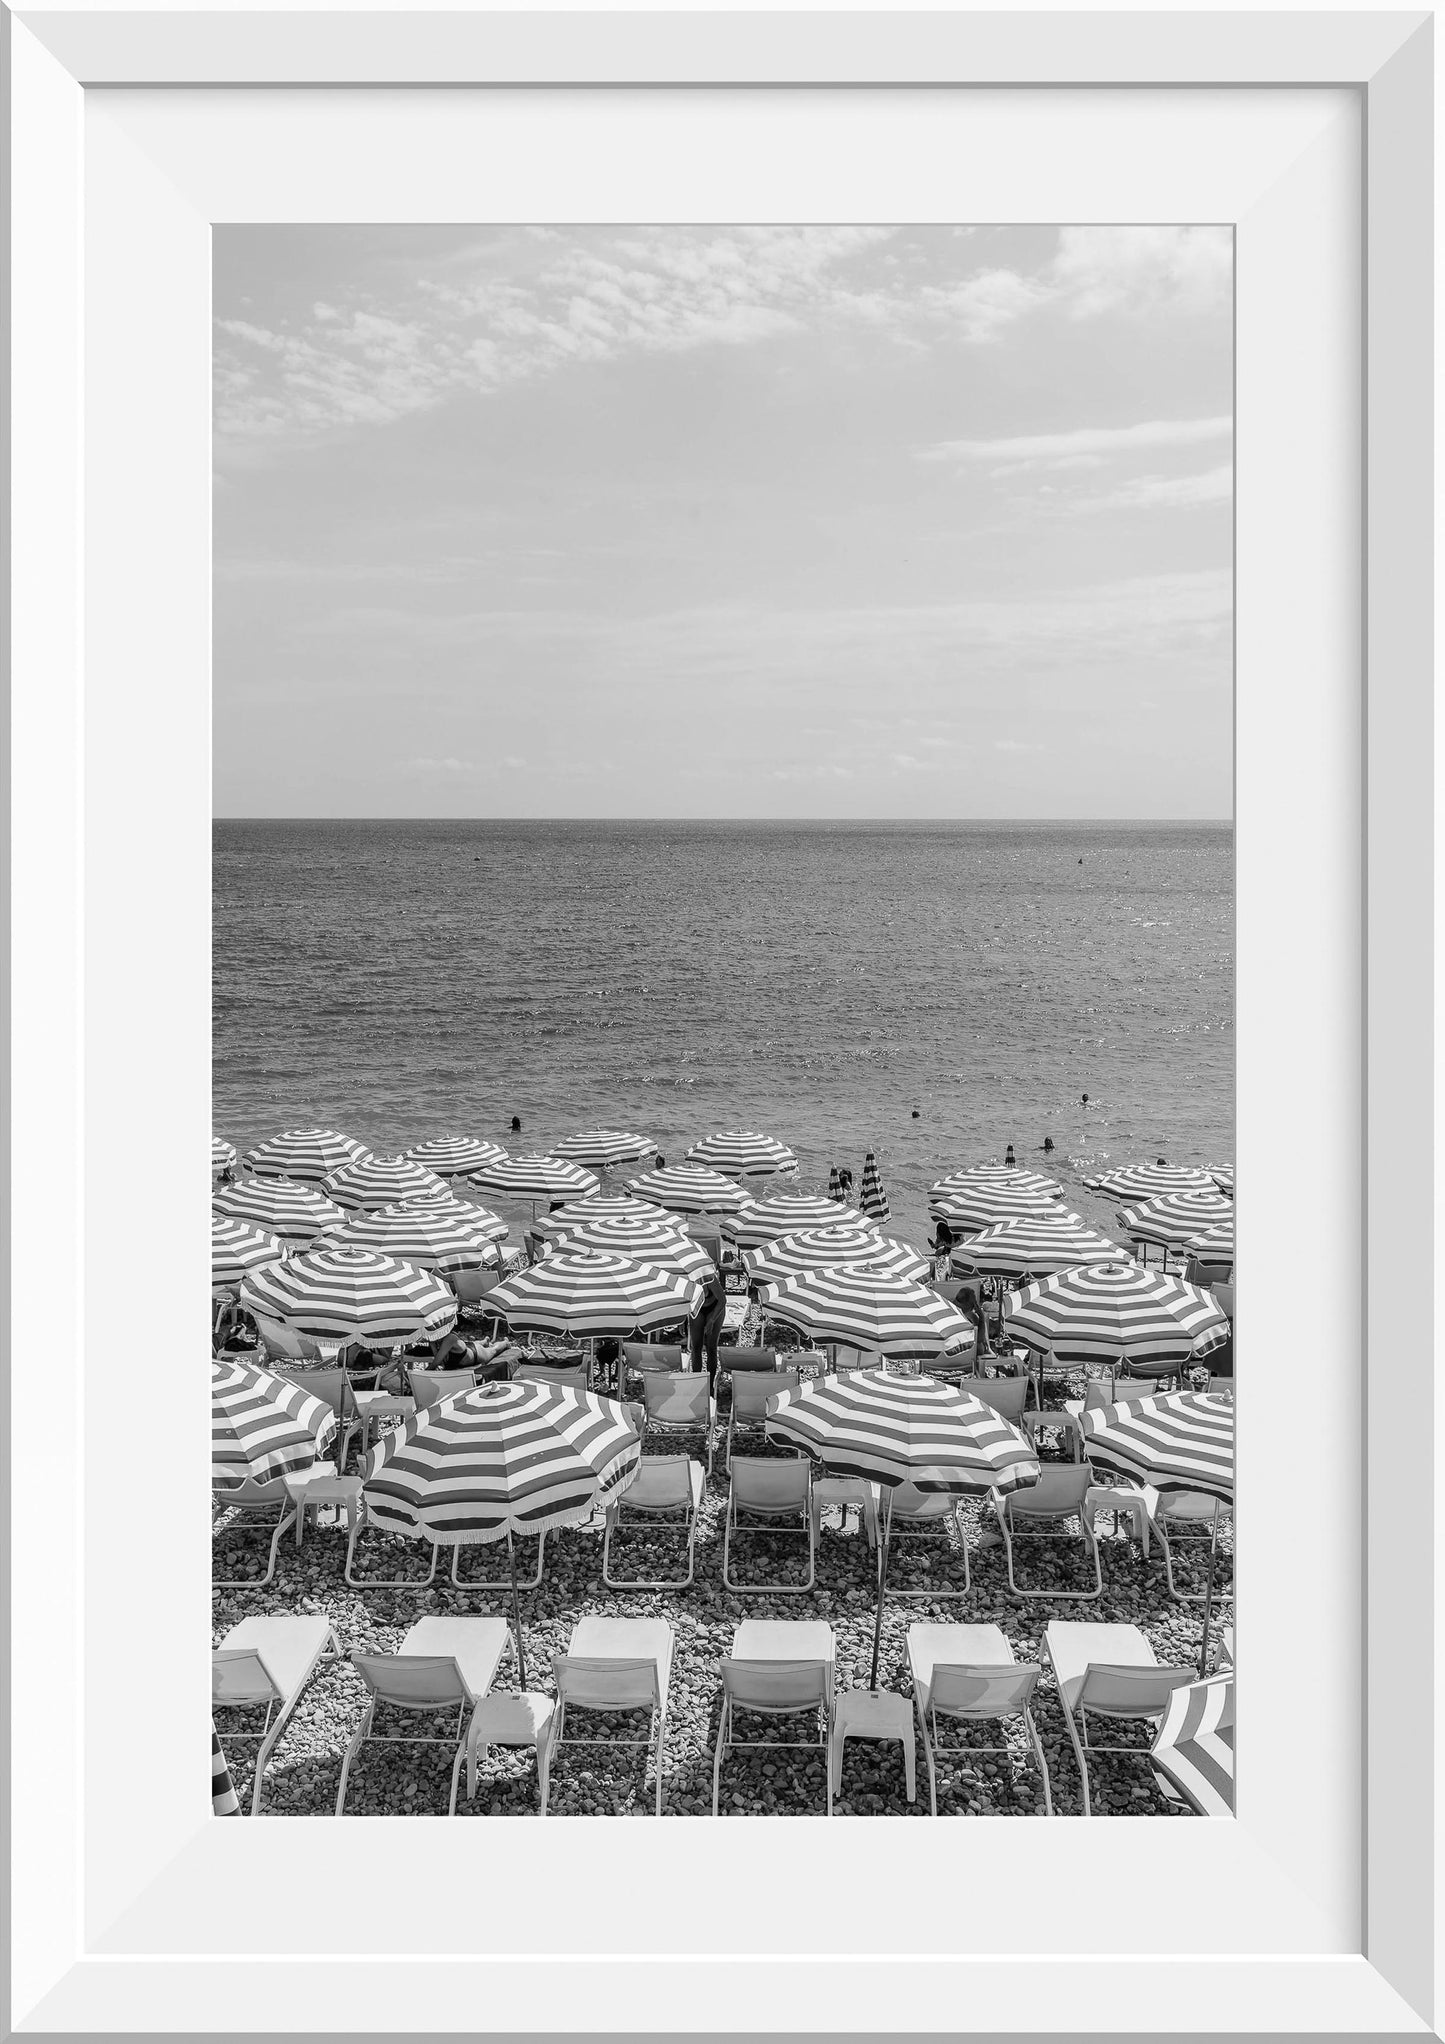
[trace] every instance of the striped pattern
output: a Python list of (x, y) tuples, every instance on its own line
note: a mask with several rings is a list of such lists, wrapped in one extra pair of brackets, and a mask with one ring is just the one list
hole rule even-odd
[(890, 1217), (890, 1206), (882, 1181), (875, 1153), (870, 1149), (866, 1154), (860, 1192), (860, 1207), (863, 1214), (875, 1221), (887, 1221)]
[(1234, 1815), (1234, 1678), (1226, 1673), (1172, 1692), (1151, 1751), (1152, 1762), (1201, 1816), (1226, 1817)]
[(393, 1347), (415, 1340), (437, 1340), (455, 1324), (458, 1301), (447, 1285), (430, 1271), (367, 1248), (326, 1246), (247, 1275), (238, 1294), (243, 1308), (316, 1341), (343, 1345), (360, 1341), (372, 1346)]
[(952, 1353), (970, 1344), (974, 1338), (971, 1324), (940, 1294), (918, 1283), (890, 1275), (870, 1264), (852, 1264), (811, 1271), (764, 1284), (758, 1292), (759, 1303), (778, 1318), (822, 1340), (839, 1342), (893, 1357), (926, 1358)]
[(929, 1195), (929, 1214), (934, 1221), (946, 1223), (953, 1230), (975, 1231), (1015, 1219), (1049, 1219), (1062, 1211), (1059, 1201), (1052, 1196), (1026, 1187), (1013, 1187), (986, 1180), (971, 1186), (958, 1186), (946, 1191), (936, 1187)]
[(263, 1143), (249, 1154), (246, 1162), (257, 1175), (284, 1177), (295, 1182), (320, 1186), (336, 1172), (367, 1154), (364, 1146), (353, 1138), (322, 1128), (305, 1128), (285, 1131)]
[(723, 1215), (722, 1231), (741, 1248), (750, 1248), (808, 1229), (829, 1230), (839, 1229), (856, 1230), (859, 1218), (855, 1211), (822, 1195), (795, 1194), (775, 1196), (750, 1206), (740, 1212)]
[(926, 1492), (957, 1494), (992, 1488), (1004, 1493), (1036, 1484), (1040, 1466), (1024, 1435), (969, 1393), (925, 1377), (892, 1377), (874, 1370), (810, 1381), (769, 1401), (766, 1428), (768, 1438), (798, 1446), (831, 1470), (872, 1480), (891, 1489), (906, 1481)]
[(471, 1175), (473, 1182), (493, 1194), (531, 1200), (560, 1200), (585, 1197), (599, 1191), (599, 1182), (595, 1176), (577, 1165), (554, 1155), (530, 1155), (504, 1156)]
[(1213, 1223), (1197, 1236), (1190, 1238), (1188, 1245), (1195, 1256), (1206, 1262), (1227, 1262), (1233, 1264), (1235, 1252), (1235, 1235), (1233, 1212), (1229, 1216)]
[(751, 1199), (732, 1180), (706, 1166), (684, 1163), (657, 1170), (631, 1182), (630, 1191), (637, 1197), (674, 1212), (727, 1214), (742, 1211), (752, 1204)]
[(589, 1514), (599, 1498), (617, 1495), (634, 1479), (641, 1447), (621, 1405), (575, 1389), (520, 1381), (468, 1390), (429, 1407), (380, 1440), (368, 1456), (362, 1473), (368, 1520), (387, 1531), (454, 1544), (484, 1543), (514, 1533), (529, 1535), (572, 1524)]
[(1094, 1191), (1122, 1200), (1146, 1202), (1174, 1193), (1217, 1190), (1210, 1172), (1199, 1167), (1174, 1167), (1166, 1165), (1145, 1163), (1113, 1170), (1084, 1182)]
[[(445, 1185), (409, 1195), (397, 1204), (399, 1209), (438, 1214), (457, 1219), (482, 1230), (493, 1241), (502, 1242), (510, 1232), (507, 1222), (480, 1203), (458, 1196)], [(394, 1212), (393, 1206), (371, 1210), (377, 1213)]]
[(579, 1228), (603, 1220), (638, 1220), (674, 1225), (667, 1211), (654, 1203), (624, 1193), (613, 1195), (598, 1195), (574, 1202), (538, 1219), (533, 1232), (546, 1239), (558, 1239)]
[(412, 1146), (403, 1153), (406, 1160), (441, 1178), (467, 1175), (506, 1155), (501, 1146), (471, 1136), (449, 1135), (426, 1140)]
[(400, 1205), (358, 1214), (324, 1239), (323, 1247), (358, 1247), (378, 1251), (384, 1255), (437, 1272), (474, 1270), (500, 1261), (496, 1239), (486, 1226), (471, 1222), (459, 1213), (437, 1207)]
[(1055, 1212), (1051, 1214), (1030, 1216), (991, 1225), (959, 1245), (952, 1253), (951, 1266), (956, 1273), (970, 1272), (1017, 1277), (1050, 1273), (1088, 1264), (1115, 1263), (1127, 1260), (1127, 1252), (1085, 1224), (1080, 1215)]
[(240, 1805), (220, 1742), (213, 1722), (212, 1735), (212, 1780), (213, 1816), (229, 1816), (239, 1814)]
[(773, 1137), (751, 1131), (720, 1131), (710, 1135), (691, 1147), (687, 1153), (687, 1161), (707, 1166), (731, 1177), (752, 1177), (796, 1172), (797, 1159), (793, 1151)]
[(556, 1247), (549, 1252), (591, 1250), (627, 1258), (703, 1283), (715, 1272), (712, 1260), (693, 1238), (685, 1234), (680, 1227), (659, 1213), (654, 1221), (630, 1217), (596, 1220), (576, 1226), (553, 1238)]
[(633, 1161), (656, 1150), (650, 1137), (613, 1129), (593, 1129), (581, 1132), (556, 1144), (552, 1153), (564, 1160), (580, 1164), (606, 1168)]
[(1234, 1187), (1234, 1166), (1229, 1164), (1207, 1166), (1210, 1177), (1218, 1188), (1233, 1195)]
[(368, 1210), (400, 1202), (419, 1193), (446, 1191), (443, 1181), (433, 1172), (400, 1156), (389, 1157), (373, 1155), (359, 1160), (337, 1172), (324, 1183), (323, 1191), (338, 1204), (349, 1210)]
[(1234, 1491), (1234, 1417), (1232, 1401), (1207, 1394), (1190, 1392), (1161, 1395), (1084, 1412), (1085, 1455), (1090, 1464), (1146, 1484), (1161, 1492), (1198, 1492), (1232, 1503)]
[(487, 1309), (506, 1318), (510, 1326), (581, 1336), (626, 1336), (688, 1318), (702, 1298), (702, 1287), (693, 1279), (619, 1255), (562, 1244), (554, 1248), (541, 1262), (505, 1280), (488, 1294)]
[(1120, 1224), (1131, 1238), (1168, 1247), (1182, 1247), (1211, 1225), (1222, 1220), (1232, 1220), (1233, 1204), (1227, 1195), (1213, 1188), (1165, 1196), (1125, 1210), (1120, 1215)]
[(930, 1197), (946, 1198), (955, 1193), (973, 1191), (983, 1187), (999, 1187), (1016, 1192), (1030, 1192), (1058, 1202), (1063, 1196), (1063, 1189), (1056, 1180), (1020, 1166), (991, 1163), (963, 1167), (946, 1176), (930, 1188)]
[(312, 1187), (284, 1179), (260, 1178), (247, 1180), (223, 1187), (213, 1195), (212, 1212), (246, 1220), (278, 1237), (288, 1249), (305, 1247), (332, 1228), (341, 1225), (346, 1217), (343, 1210)]
[(211, 1360), (212, 1484), (216, 1489), (238, 1488), (247, 1477), (259, 1481), (312, 1468), (322, 1444), (335, 1433), (337, 1422), (331, 1406), (297, 1384), (247, 1362), (223, 1356)]
[(751, 1277), (758, 1283), (778, 1280), (791, 1275), (828, 1269), (839, 1264), (865, 1263), (892, 1276), (921, 1281), (930, 1277), (932, 1265), (907, 1243), (880, 1235), (875, 1229), (855, 1220), (853, 1225), (808, 1230), (777, 1238), (745, 1252), (744, 1260)]
[(1066, 1365), (1081, 1367), (1110, 1365), (1124, 1361), (1167, 1369), (1209, 1352), (1228, 1338), (1230, 1324), (1210, 1293), (1131, 1261), (1069, 1269), (1005, 1295), (1005, 1340), (1020, 1339)]
[(211, 1220), (212, 1240), (212, 1289), (237, 1284), (248, 1271), (279, 1260), (286, 1254), (284, 1246), (277, 1236), (237, 1217), (212, 1212)]
[(213, 1179), (226, 1171), (235, 1169), (237, 1162), (237, 1153), (235, 1146), (213, 1135), (211, 1173)]

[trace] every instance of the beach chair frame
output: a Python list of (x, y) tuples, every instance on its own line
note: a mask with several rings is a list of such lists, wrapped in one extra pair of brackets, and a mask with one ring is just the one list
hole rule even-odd
[[(888, 1595), (902, 1600), (935, 1601), (959, 1600), (971, 1595), (971, 1574), (967, 1534), (959, 1518), (960, 1498), (949, 1494), (920, 1494), (929, 1499), (939, 1497), (938, 1507), (924, 1511), (900, 1511), (898, 1497), (895, 1489), (889, 1512), (889, 1547), (930, 1547), (947, 1552), (951, 1556), (962, 1554), (964, 1580), (961, 1588), (926, 1587), (919, 1589), (903, 1587), (889, 1575)], [(942, 1530), (938, 1534), (921, 1530), (925, 1525), (936, 1525)], [(950, 1536), (950, 1529), (957, 1539), (957, 1545)]]
[(797, 1371), (776, 1368), (770, 1373), (763, 1371), (741, 1371), (731, 1380), (728, 1419), (724, 1448), (724, 1468), (731, 1471), (735, 1433), (741, 1429), (765, 1434), (765, 1408), (767, 1400), (786, 1390), (798, 1390), (801, 1380)]
[[(704, 1437), (706, 1474), (711, 1477), (715, 1452), (717, 1420), (716, 1403), (705, 1372), (644, 1372), (642, 1378), (646, 1433), (663, 1435), (701, 1433)], [(676, 1416), (670, 1416), (666, 1408), (673, 1401), (681, 1408)], [(686, 1411), (688, 1403), (701, 1410)]]
[(1026, 1737), (1043, 1782), (1046, 1815), (1053, 1816), (1051, 1779), (1029, 1700), (1043, 1672), (1040, 1663), (1012, 1663), (1000, 1664), (934, 1663), (929, 1684), (927, 1708), (915, 1685), (915, 1699), (929, 1776), (930, 1814), (937, 1816), (937, 1785), (935, 1759), (975, 1753), (1002, 1753), (1008, 1762), (1011, 1783), (1015, 1765), (1013, 1751), (1006, 1739), (1001, 1743), (945, 1744), (939, 1729), (939, 1715), (956, 1722), (985, 1722), (1019, 1716), (1023, 1720)]
[[(259, 1733), (227, 1729), (228, 1748), (238, 1739), (259, 1739), (251, 1797), (251, 1815), (259, 1814), (264, 1782), (264, 1772), (316, 1668), (322, 1661), (340, 1659), (343, 1649), (334, 1627), (327, 1623), (322, 1643), (289, 1698), (276, 1680), (259, 1647), (245, 1646), (233, 1648), (224, 1645), (212, 1653), (213, 1666), (229, 1664), (236, 1668), (252, 1663), (267, 1686), (263, 1691), (258, 1680), (254, 1696), (231, 1699), (212, 1697), (212, 1715), (221, 1710), (256, 1708), (265, 1700), (267, 1715)], [(282, 1707), (273, 1725), (272, 1715), (278, 1702)]]
[(354, 1559), (360, 1539), (371, 1522), (363, 1490), (353, 1514), (344, 1567), (344, 1580), (349, 1586), (364, 1590), (383, 1587), (422, 1588), (429, 1586), (435, 1578), (439, 1555), (439, 1543), (432, 1541), (430, 1566), (425, 1576), (407, 1576), (393, 1579), (359, 1578), (353, 1572)]
[[(484, 1545), (501, 1545), (501, 1542), (456, 1542), (454, 1546), (450, 1574), (451, 1583), (458, 1588), (482, 1587), (498, 1589), (509, 1589), (512, 1581), (510, 1570), (504, 1574), (463, 1576), (460, 1572), (460, 1563), (464, 1549)], [(509, 1550), (514, 1539), (536, 1537), (538, 1542), (535, 1571), (531, 1576), (517, 1578), (518, 1590), (531, 1590), (540, 1587), (543, 1580), (547, 1532), (544, 1530), (536, 1536), (519, 1536), (509, 1531), (504, 1537)]]
[[(814, 1751), (823, 1758), (826, 1784), (826, 1815), (833, 1815), (833, 1737), (832, 1668), (826, 1661), (806, 1659), (788, 1661), (737, 1659), (729, 1655), (721, 1664), (723, 1699), (714, 1759), (712, 1815), (719, 1816), (721, 1766), (730, 1751)], [(734, 1714), (737, 1707), (751, 1713), (778, 1717), (814, 1714), (818, 1736), (811, 1740), (742, 1740), (736, 1736)]]
[[(541, 1779), (541, 1814), (545, 1816), (558, 1750), (564, 1745), (642, 1750), (654, 1757), (656, 1816), (662, 1815), (664, 1788), (663, 1756), (668, 1702), (659, 1681), (656, 1661), (651, 1658), (614, 1658), (554, 1655), (553, 1668), (557, 1700), (547, 1740), (546, 1767), (538, 1766)], [(565, 1729), (568, 1708), (605, 1713), (651, 1708), (646, 1739), (568, 1737)]]
[[(462, 1763), (466, 1755), (467, 1714), (480, 1701), (472, 1695), (453, 1656), (437, 1656), (364, 1654), (353, 1650), (351, 1658), (371, 1691), (362, 1721), (344, 1752), (334, 1815), (343, 1817), (350, 1772), (364, 1745), (371, 1743), (396, 1745), (455, 1746), (450, 1783), (448, 1816), (455, 1814)], [(383, 1702), (390, 1711), (436, 1714), (455, 1708), (458, 1716), (451, 1737), (379, 1732), (375, 1729), (376, 1711)], [(429, 1674), (436, 1678), (437, 1695), (407, 1698), (397, 1694), (382, 1696), (367, 1671), (371, 1665), (384, 1662), (405, 1664), (405, 1674), (423, 1679)], [(448, 1685), (452, 1693), (442, 1697), (440, 1690)], [(445, 1681), (449, 1670), (451, 1678), (450, 1686)]]
[[(705, 1478), (701, 1465), (684, 1456), (642, 1457), (637, 1476), (626, 1493), (606, 1507), (602, 1571), (603, 1581), (611, 1588), (625, 1589), (642, 1588), (660, 1589), (690, 1587), (695, 1574), (695, 1544)], [(667, 1529), (670, 1518), (682, 1512), (682, 1524), (674, 1529), (684, 1534), (687, 1571), (681, 1578), (621, 1578), (611, 1573), (610, 1560), (613, 1535), (648, 1527), (655, 1533)]]
[[(213, 1555), (217, 1543), (238, 1535), (269, 1534), (268, 1564), (265, 1574), (258, 1578), (223, 1578), (212, 1574), (212, 1588), (254, 1589), (269, 1585), (275, 1574), (280, 1543), (285, 1533), (297, 1524), (297, 1508), (281, 1477), (257, 1483), (250, 1479), (233, 1490), (213, 1489), (213, 1497), (224, 1502), (227, 1510), (242, 1516), (212, 1530)], [(256, 1516), (272, 1512), (279, 1505), (279, 1514), (274, 1523), (254, 1524)]]
[[(729, 1492), (724, 1524), (723, 1583), (735, 1595), (806, 1595), (813, 1590), (816, 1571), (816, 1537), (812, 1498), (812, 1463), (806, 1456), (767, 1458), (736, 1456), (729, 1470)], [(806, 1538), (808, 1550), (807, 1578), (800, 1586), (774, 1582), (740, 1583), (731, 1574), (732, 1543), (735, 1537)], [(739, 1518), (740, 1509), (764, 1520), (801, 1517), (802, 1525), (743, 1525)], [(799, 1498), (788, 1494), (788, 1485), (797, 1486), (801, 1471), (803, 1492)]]
[[(1209, 1547), (1215, 1540), (1221, 1516), (1229, 1508), (1219, 1499), (1214, 1500), (1214, 1510), (1207, 1518), (1193, 1513), (1181, 1514), (1177, 1509), (1170, 1511), (1171, 1498), (1166, 1495), (1159, 1497), (1151, 1518), (1152, 1527), (1163, 1551), (1167, 1586), (1171, 1596), (1179, 1602), (1204, 1604), (1206, 1592), (1182, 1590), (1175, 1581), (1173, 1562), (1174, 1548)], [(1209, 1597), (1215, 1605), (1234, 1602), (1233, 1586), (1222, 1588), (1216, 1583)], [(1205, 1527), (1203, 1532), (1170, 1532), (1171, 1525), (1177, 1528), (1186, 1526)]]
[[(1084, 1497), (1094, 1478), (1088, 1463), (1044, 1466), (1038, 1484), (1030, 1489), (992, 1496), (993, 1508), (1004, 1543), (1008, 1590), (1015, 1598), (1051, 1601), (1095, 1601), (1102, 1596), (1103, 1584), (1098, 1544), (1088, 1519)], [(1053, 1590), (1021, 1587), (1016, 1580), (1014, 1556), (1015, 1544), (1060, 1545), (1074, 1537), (1066, 1531), (1042, 1530), (1049, 1527), (1066, 1528), (1069, 1522), (1077, 1520), (1080, 1539), (1094, 1572), (1093, 1590)], [(1069, 1478), (1068, 1489), (1078, 1495), (1060, 1502), (1057, 1509), (1048, 1509), (1032, 1503), (1038, 1490), (1065, 1489), (1062, 1479)], [(1026, 1531), (1014, 1523), (1016, 1510), (1029, 1523)]]
[(1196, 1669), (1149, 1662), (1088, 1662), (1072, 1704), (1057, 1670), (1046, 1632), (1040, 1646), (1041, 1657), (1055, 1673), (1061, 1704), (1081, 1776), (1084, 1816), (1092, 1814), (1088, 1761), (1091, 1756), (1123, 1756), (1151, 1763), (1150, 1745), (1104, 1745), (1090, 1737), (1088, 1715), (1091, 1708), (1098, 1718), (1159, 1723), (1172, 1690), (1198, 1680)]

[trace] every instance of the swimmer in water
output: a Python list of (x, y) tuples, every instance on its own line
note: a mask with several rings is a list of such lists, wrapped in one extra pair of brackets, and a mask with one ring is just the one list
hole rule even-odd
[(515, 1115), (511, 1118), (510, 1125), (510, 1129), (513, 1134), (521, 1131), (522, 1125), (521, 1118)]
[(1052, 1137), (1046, 1136), (1042, 1147), (1045, 1152), (1049, 1153), (1053, 1152), (1055, 1145)]

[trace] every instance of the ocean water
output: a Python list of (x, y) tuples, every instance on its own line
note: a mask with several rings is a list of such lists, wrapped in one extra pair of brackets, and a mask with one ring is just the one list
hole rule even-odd
[(1209, 1164), (1233, 1158), (1233, 838), (1229, 826), (1099, 824), (218, 821), (213, 830), (213, 1128), (245, 1148), (284, 1126), (320, 1122), (388, 1152), (441, 1132), (468, 1132), (531, 1151), (588, 1125), (646, 1133), (671, 1163), (710, 1130), (745, 1126), (778, 1135), (798, 1152), (804, 1187), (876, 1148), (897, 1232), (923, 1242), (928, 1184), (957, 1165), (1015, 1154), (1064, 1181), (1076, 1210), (1109, 1226), (1113, 1211), (1078, 1185), (1082, 1172), (1143, 1157)]

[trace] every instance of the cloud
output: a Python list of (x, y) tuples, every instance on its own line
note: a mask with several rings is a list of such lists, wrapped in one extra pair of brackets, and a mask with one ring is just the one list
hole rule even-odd
[(1178, 508), (1230, 502), (1233, 494), (1233, 468), (1226, 464), (1204, 472), (1180, 476), (1147, 475), (1133, 478), (1118, 488), (1101, 496), (1075, 499), (1071, 508), (1083, 511)]
[(1167, 308), (1201, 313), (1227, 303), (1233, 282), (1233, 237), (1229, 228), (1210, 226), (1063, 227), (1048, 275), (1070, 318), (1078, 320), (1118, 311), (1139, 315)]
[(921, 296), (922, 307), (957, 325), (961, 339), (971, 342), (987, 342), (1021, 316), (1048, 301), (1050, 288), (1038, 279), (1027, 278), (1014, 271), (996, 269), (979, 273), (954, 287), (926, 287)]
[(1122, 426), (1077, 428), (1059, 432), (990, 439), (951, 440), (919, 450), (921, 459), (1002, 464), (1007, 468), (1093, 466), (1106, 459), (1162, 449), (1193, 446), (1232, 436), (1233, 422), (1229, 415), (1204, 418), (1148, 421)]
[(451, 757), (418, 757), (402, 762), (402, 771), (414, 774), (443, 774), (474, 773), (478, 770), (473, 762)]

